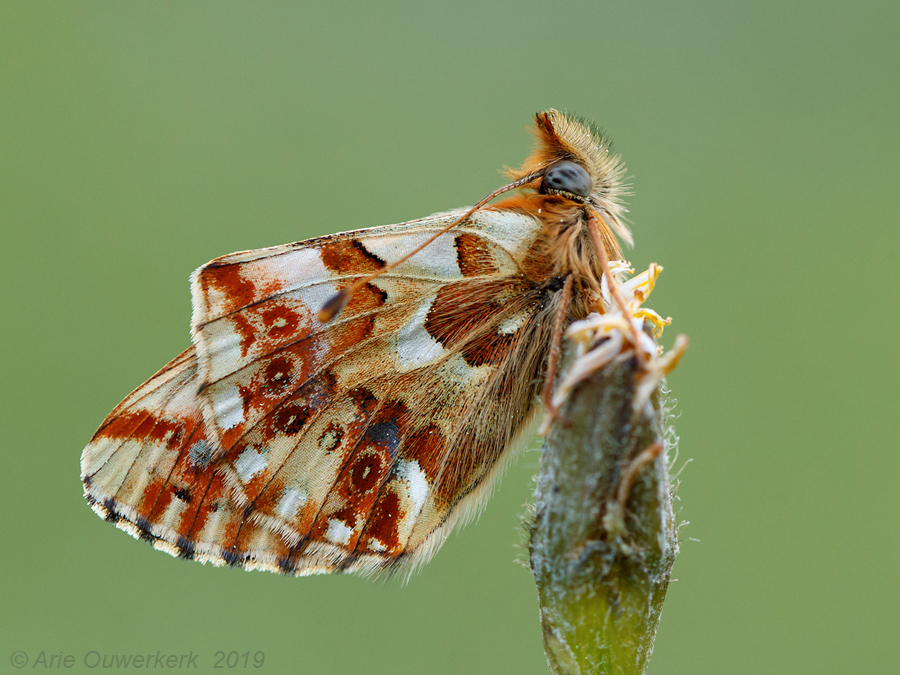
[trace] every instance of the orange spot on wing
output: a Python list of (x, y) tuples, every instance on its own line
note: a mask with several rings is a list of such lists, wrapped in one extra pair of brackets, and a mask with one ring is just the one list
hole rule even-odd
[(241, 353), (242, 357), (246, 357), (250, 349), (257, 340), (257, 332), (254, 326), (243, 313), (236, 313), (229, 319), (233, 328), (240, 337)]
[(344, 274), (357, 275), (370, 274), (379, 270), (384, 266), (384, 262), (377, 256), (366, 250), (362, 243), (354, 239), (346, 239), (327, 243), (319, 250), (325, 267), (332, 271)]
[(504, 300), (512, 299), (524, 290), (517, 286), (488, 284), (474, 294), (469, 284), (446, 284), (440, 289), (426, 319), (425, 328), (433, 338), (448, 348), (464, 342), (461, 353), (468, 364), (474, 366), (499, 364), (509, 355), (515, 344), (515, 334), (498, 334), (496, 326), (489, 326), (504, 309)]
[(387, 300), (387, 293), (383, 290), (371, 283), (367, 283), (355, 292), (347, 306), (344, 310), (345, 315), (349, 313), (359, 313), (374, 310), (384, 305)]
[(480, 237), (471, 233), (462, 233), (456, 237), (455, 243), (459, 268), (464, 276), (468, 277), (479, 276), (486, 276), (498, 273), (499, 269), (492, 256), (490, 246)]
[(353, 319), (337, 326), (328, 336), (328, 344), (332, 353), (339, 354), (347, 351), (365, 340), (372, 334), (375, 324), (375, 316), (368, 315)]
[[(271, 357), (260, 360), (260, 368), (247, 383), (237, 385), (245, 412), (266, 413), (291, 394), (309, 378), (314, 371), (315, 363), (314, 354), (303, 344), (292, 346)], [(243, 426), (238, 424), (234, 430)], [(223, 444), (225, 439), (223, 434)]]
[(484, 365), (497, 365), (504, 362), (511, 353), (515, 345), (515, 334), (487, 333), (470, 341), (463, 347), (462, 354), (465, 361), (471, 366), (476, 367)]
[(95, 434), (94, 439), (103, 438), (121, 439), (130, 438), (146, 441), (161, 441), (171, 434), (167, 442), (169, 447), (174, 447), (180, 441), (184, 424), (182, 420), (173, 420), (157, 417), (148, 411), (137, 411), (124, 413), (112, 420)]
[(136, 411), (122, 413), (108, 422), (97, 431), (94, 436), (94, 440), (101, 438), (111, 438), (113, 439), (130, 437), (141, 423), (147, 418), (148, 413), (144, 411)]
[(392, 490), (388, 490), (379, 498), (372, 511), (372, 515), (367, 524), (365, 530), (359, 541), (358, 549), (367, 554), (369, 541), (376, 540), (387, 549), (381, 553), (397, 555), (400, 551), (398, 537), (398, 524), (404, 515), (398, 495)]
[(161, 477), (150, 481), (143, 490), (138, 502), (135, 506), (136, 510), (139, 515), (149, 519), (152, 511), (166, 485), (165, 477)]
[(279, 342), (290, 339), (297, 334), (300, 324), (300, 315), (282, 303), (270, 301), (260, 313), (260, 319), (266, 330), (267, 337), (271, 340)]
[[(195, 540), (206, 524), (210, 515), (218, 511), (223, 500), (230, 500), (222, 476), (215, 473), (213, 467), (199, 476), (196, 481), (198, 487), (205, 491), (205, 495), (202, 491), (202, 497), (195, 500), (196, 504), (194, 508), (188, 509), (183, 518), (185, 529), (182, 535)], [(225, 539), (213, 543), (223, 544)]]
[(200, 282), (204, 292), (208, 295), (212, 289), (221, 294), (224, 313), (230, 313), (275, 294), (281, 289), (281, 282), (274, 279), (268, 279), (265, 283), (258, 285), (242, 276), (242, 264), (222, 264), (212, 263), (203, 270), (200, 276)]
[(416, 460), (430, 482), (434, 481), (440, 472), (442, 464), (446, 460), (445, 453), (445, 440), (443, 432), (437, 425), (431, 424), (413, 433), (405, 440), (403, 454), (404, 460)]
[(478, 298), (473, 302), (471, 287), (466, 284), (447, 284), (440, 288), (423, 325), (430, 335), (445, 347), (452, 347), (468, 335), (488, 318), (490, 314), (495, 313), (499, 308), (489, 297)]
[(270, 423), (270, 428), (280, 433), (286, 434), (290, 436), (295, 435), (301, 431), (314, 412), (312, 408), (308, 406), (304, 406), (293, 403), (282, 407), (275, 412)]
[(225, 312), (233, 311), (253, 302), (256, 297), (256, 288), (254, 284), (242, 277), (240, 265), (233, 264), (217, 265), (213, 264), (204, 269), (200, 277), (204, 292), (208, 293), (211, 287), (223, 294), (226, 299)]

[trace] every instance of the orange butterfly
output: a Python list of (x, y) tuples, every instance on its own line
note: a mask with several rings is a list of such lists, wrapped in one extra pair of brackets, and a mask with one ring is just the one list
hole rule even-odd
[[(223, 256), (199, 268), (192, 276), (192, 345), (120, 403), (105, 420), (81, 455), (81, 470), (86, 499), (100, 516), (173, 556), (297, 575), (342, 571), (367, 573), (413, 569), (431, 558), (457, 523), (471, 518), (487, 498), (493, 480), (543, 401), (550, 403), (562, 332), (570, 322), (604, 309), (601, 280), (621, 253), (614, 233), (631, 241), (621, 220), (622, 166), (599, 131), (552, 109), (536, 116), (537, 149), (508, 184), (474, 207), (405, 223), (321, 237), (298, 243)], [(489, 207), (487, 201), (514, 187), (522, 191)]]

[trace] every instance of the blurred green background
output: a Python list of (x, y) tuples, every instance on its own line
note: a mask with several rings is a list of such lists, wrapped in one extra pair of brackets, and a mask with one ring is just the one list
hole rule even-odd
[(77, 672), (84, 653), (199, 653), (201, 669), (211, 669), (216, 650), (265, 651), (268, 673), (545, 673), (534, 585), (524, 566), (519, 523), (534, 484), (539, 442), (510, 470), (481, 520), (450, 538), (438, 557), (406, 586), (342, 576), (296, 579), (180, 562), (102, 523), (81, 500), (79, 452), (108, 411), (134, 387), (189, 344), (189, 272), (214, 256), (343, 230), (398, 222), (473, 202), (503, 183), (496, 169), (521, 163), (532, 145), (527, 130), (532, 113), (553, 106), (593, 119), (608, 131), (629, 167), (636, 266), (656, 260), (666, 267), (651, 305), (676, 320), (665, 337), (689, 333), (692, 348), (670, 381), (680, 405), (681, 460), (693, 459), (681, 476), (681, 518), (690, 521), (661, 623), (650, 673), (898, 673), (898, 387), (900, 156), (900, 5), (896, 2), (537, 2), (349, 3), (253, 2), (3, 2), (0, 6), (0, 225), (2, 229), (2, 449), (3, 465), (0, 672), (14, 651), (74, 654)]

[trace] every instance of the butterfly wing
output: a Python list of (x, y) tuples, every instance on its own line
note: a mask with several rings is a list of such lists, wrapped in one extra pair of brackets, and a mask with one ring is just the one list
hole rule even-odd
[[(208, 560), (298, 574), (342, 570), (368, 572), (424, 561), (435, 551), (458, 518), (474, 511), (505, 453), (529, 418), (548, 340), (546, 291), (530, 284), (520, 272), (532, 241), (539, 235), (540, 223), (525, 215), (487, 209), (446, 234), (402, 264), (363, 287), (335, 320), (323, 326), (316, 318), (322, 303), (350, 283), (400, 258), (456, 217), (453, 213), (398, 225), (348, 233), (219, 258), (199, 269), (192, 278), (194, 346), (129, 397), (112, 414), (84, 452), (85, 489), (97, 508), (169, 551)], [(179, 426), (175, 432), (160, 433), (166, 424)]]
[(85, 495), (95, 512), (134, 536), (153, 542), (157, 547), (174, 554), (188, 555), (192, 544), (180, 534), (189, 530), (183, 524), (193, 520), (199, 500), (192, 500), (193, 486), (213, 476), (213, 444), (205, 429), (197, 396), (198, 384), (196, 353), (193, 346), (177, 357), (132, 393), (109, 414), (82, 453), (81, 472)]

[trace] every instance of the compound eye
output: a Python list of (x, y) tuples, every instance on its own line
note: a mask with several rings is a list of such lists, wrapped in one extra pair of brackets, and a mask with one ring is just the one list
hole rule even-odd
[(556, 191), (566, 192), (584, 198), (590, 197), (592, 187), (592, 180), (586, 170), (578, 164), (572, 161), (562, 160), (552, 165), (545, 171), (541, 185), (541, 192)]

